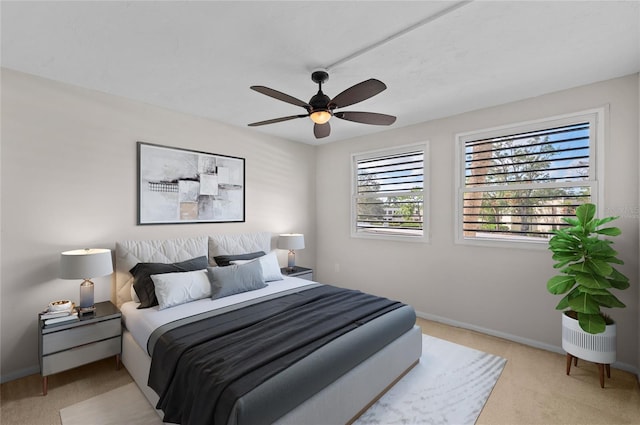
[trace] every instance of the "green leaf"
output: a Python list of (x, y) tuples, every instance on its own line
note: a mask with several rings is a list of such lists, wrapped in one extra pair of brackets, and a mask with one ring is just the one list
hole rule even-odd
[(580, 327), (587, 333), (595, 334), (604, 332), (606, 328), (606, 323), (603, 317), (599, 314), (590, 314), (578, 313), (578, 319)]
[(547, 288), (550, 293), (558, 295), (559, 294), (563, 294), (569, 291), (573, 287), (576, 282), (575, 278), (573, 276), (563, 275), (555, 276), (548, 280), (547, 284)]
[(612, 273), (609, 278), (609, 281), (612, 287), (619, 290), (623, 290), (629, 288), (630, 285), (628, 277), (627, 277), (614, 268)]
[(602, 258), (603, 261), (607, 261), (609, 263), (620, 264), (624, 264), (624, 261), (621, 260), (616, 257), (605, 257), (607, 258)]
[(592, 273), (586, 273), (575, 271), (575, 277), (578, 284), (583, 285), (590, 288), (608, 288), (612, 285), (604, 278), (600, 276), (596, 275)]
[(568, 308), (569, 308), (568, 298), (568, 294), (567, 296), (563, 297), (560, 302), (559, 302), (555, 308), (557, 309), (555, 310), (564, 310)]
[(583, 257), (579, 254), (573, 253), (560, 252), (556, 252), (558, 253), (553, 254), (552, 259), (559, 262), (564, 262), (577, 261), (581, 259)]
[(617, 269), (613, 268), (613, 270), (610, 276), (611, 278), (615, 280), (624, 281), (628, 282), (629, 280), (629, 278), (625, 275), (618, 271)]
[(574, 297), (569, 297), (568, 302), (570, 307), (575, 311), (580, 313), (595, 314), (599, 314), (600, 312), (599, 304), (595, 301), (591, 295), (584, 293), (578, 293), (578, 295)]
[(561, 268), (565, 266), (569, 263), (571, 262), (571, 260), (567, 260), (555, 264), (555, 265), (552, 266), (557, 269)]
[(589, 256), (598, 258), (615, 257), (618, 253), (611, 247), (612, 242), (607, 240), (597, 240), (596, 242), (592, 242), (585, 245), (585, 249)]
[(564, 228), (563, 230), (555, 230), (554, 232), (555, 236), (554, 236), (549, 240), (554, 242), (563, 241), (573, 243), (574, 243), (578, 240), (574, 236), (569, 233), (567, 233)]
[(580, 291), (578, 292), (586, 293), (592, 295), (608, 295), (612, 294), (606, 289), (602, 288), (590, 288), (583, 286), (579, 286), (576, 288)]
[(577, 263), (573, 264), (568, 267), (569, 269), (577, 272), (581, 272), (591, 274), (591, 270), (587, 267), (585, 262), (582, 261)]
[(577, 219), (569, 217), (566, 217), (562, 218), (562, 220), (569, 224), (570, 224), (573, 226), (578, 226), (580, 223)]
[(596, 206), (591, 203), (586, 203), (579, 206), (576, 210), (575, 214), (581, 226), (586, 228), (588, 223), (594, 218), (596, 210)]
[(587, 259), (585, 262), (585, 266), (595, 274), (602, 276), (608, 276), (613, 272), (613, 267), (606, 262), (601, 260), (595, 259)]
[(602, 225), (615, 220), (619, 218), (619, 216), (615, 216), (611, 217), (607, 217), (600, 219), (596, 219), (597, 227), (601, 226)]
[(554, 252), (561, 251), (568, 251), (573, 252), (579, 249), (579, 244), (577, 240), (556, 239), (555, 241), (549, 241), (549, 249)]
[(582, 225), (579, 225), (566, 229), (567, 232), (572, 235), (579, 238), (583, 236), (585, 233), (584, 227), (580, 226)]
[(594, 300), (602, 306), (609, 308), (623, 308), (627, 306), (623, 303), (616, 297), (613, 294), (609, 293), (605, 295), (593, 295)]
[(621, 234), (621, 230), (619, 228), (615, 227), (608, 227), (610, 228), (606, 228), (598, 230), (595, 233), (608, 236), (617, 236)]

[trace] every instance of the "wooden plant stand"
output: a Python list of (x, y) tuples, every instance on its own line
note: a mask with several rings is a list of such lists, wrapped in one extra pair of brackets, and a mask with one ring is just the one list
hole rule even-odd
[[(601, 388), (604, 388), (604, 372), (606, 368), (607, 378), (611, 378), (610, 368), (610, 364), (606, 364), (596, 363), (598, 367), (600, 384)], [(571, 367), (572, 359), (575, 367), (577, 366), (578, 358), (568, 353), (567, 352), (566, 359), (566, 374), (569, 375)]]

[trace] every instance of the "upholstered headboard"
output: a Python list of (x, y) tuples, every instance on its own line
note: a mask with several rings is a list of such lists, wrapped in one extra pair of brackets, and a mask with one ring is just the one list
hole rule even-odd
[(186, 238), (159, 240), (125, 241), (116, 242), (115, 258), (116, 288), (116, 301), (118, 308), (124, 303), (131, 300), (131, 287), (133, 283), (133, 277), (128, 271), (140, 262), (174, 263), (201, 256), (208, 256), (210, 266), (216, 265), (213, 257), (220, 255), (232, 255), (260, 251), (267, 253), (271, 250), (271, 242), (272, 234), (268, 232), (258, 232), (256, 233), (203, 236)]

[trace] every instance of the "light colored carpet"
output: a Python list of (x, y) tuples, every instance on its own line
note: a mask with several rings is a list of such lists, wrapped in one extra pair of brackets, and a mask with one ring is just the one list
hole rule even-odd
[(135, 384), (133, 382), (119, 388), (59, 410), (62, 425), (114, 425), (118, 424), (139, 425), (162, 425), (162, 420)]
[[(359, 425), (416, 424), (474, 424), (500, 375), (506, 362), (503, 358), (429, 336), (423, 334), (423, 352), (420, 362), (354, 423)], [(126, 423), (132, 425), (158, 425), (163, 423), (133, 382), (120, 388), (62, 409), (60, 414), (63, 425), (105, 425)]]

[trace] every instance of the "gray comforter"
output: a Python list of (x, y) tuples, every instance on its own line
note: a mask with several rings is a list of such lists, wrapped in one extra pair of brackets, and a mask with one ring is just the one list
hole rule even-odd
[[(157, 407), (164, 410), (164, 422), (188, 424), (226, 424), (237, 400), (265, 381), (329, 342), (391, 311), (401, 308), (405, 304), (357, 291), (323, 285), (213, 316), (166, 331), (156, 342), (152, 357), (149, 385), (160, 397)], [(370, 344), (367, 350), (358, 350), (356, 362), (364, 360), (391, 340), (411, 328), (416, 320), (409, 315), (392, 333), (379, 337), (381, 347)], [(284, 400), (281, 406), (270, 406), (267, 422), (284, 414), (294, 406)], [(329, 371), (316, 378), (326, 385), (339, 377)]]

